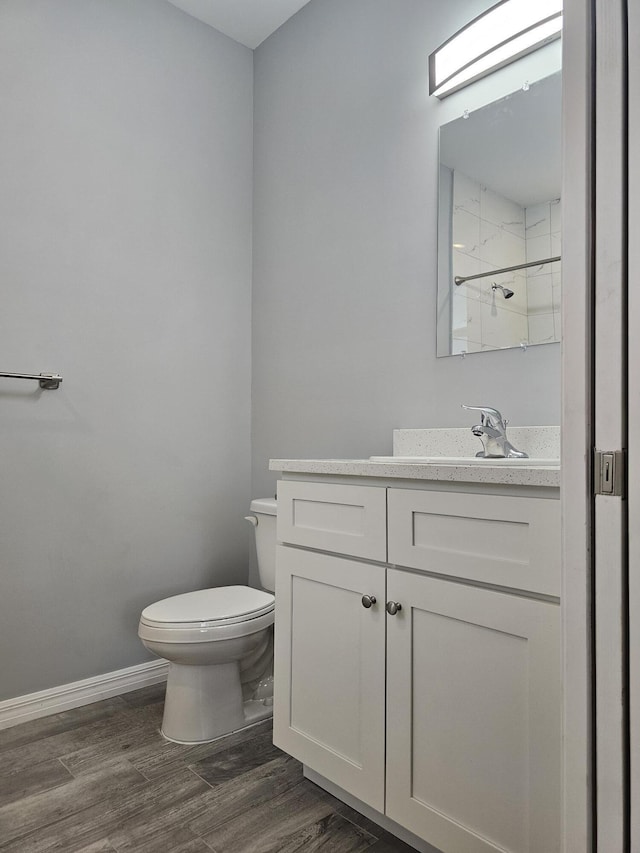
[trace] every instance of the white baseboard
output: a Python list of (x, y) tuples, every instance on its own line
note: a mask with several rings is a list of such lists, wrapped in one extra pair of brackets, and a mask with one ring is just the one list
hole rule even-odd
[(0, 702), (0, 730), (28, 721), (89, 704), (167, 680), (168, 662), (163, 660), (154, 660), (149, 662), (38, 692)]

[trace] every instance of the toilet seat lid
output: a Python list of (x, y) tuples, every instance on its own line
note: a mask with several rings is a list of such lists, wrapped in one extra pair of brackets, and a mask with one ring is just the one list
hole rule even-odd
[(178, 627), (193, 625), (232, 624), (247, 621), (260, 616), (273, 610), (275, 600), (273, 595), (264, 591), (245, 586), (227, 586), (200, 590), (171, 597), (152, 604), (143, 610), (140, 620), (148, 625), (161, 627), (170, 625)]

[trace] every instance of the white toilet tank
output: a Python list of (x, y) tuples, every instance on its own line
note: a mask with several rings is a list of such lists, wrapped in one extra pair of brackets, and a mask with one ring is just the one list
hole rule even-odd
[(272, 497), (264, 499), (256, 499), (251, 502), (250, 509), (257, 519), (257, 524), (253, 522), (255, 531), (258, 568), (261, 585), (266, 591), (275, 592), (276, 533), (276, 524), (277, 502)]

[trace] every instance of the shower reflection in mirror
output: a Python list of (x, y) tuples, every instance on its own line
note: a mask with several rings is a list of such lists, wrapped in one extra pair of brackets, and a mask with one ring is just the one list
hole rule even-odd
[(561, 73), (557, 73), (440, 127), (439, 249), (438, 254), (438, 355), (457, 355), (534, 344), (552, 343), (560, 341), (561, 257), (561, 159), (560, 155)]

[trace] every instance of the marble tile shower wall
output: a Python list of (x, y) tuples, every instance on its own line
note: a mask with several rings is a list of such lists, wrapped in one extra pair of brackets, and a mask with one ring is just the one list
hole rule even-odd
[[(526, 259), (525, 220), (525, 209), (458, 171), (453, 172), (453, 267), (456, 275), (466, 276), (523, 263)], [(519, 271), (469, 282), (455, 289), (453, 296), (453, 353), (473, 352), (511, 345), (514, 340), (525, 342), (528, 338), (526, 276)], [(514, 296), (506, 301), (499, 291), (491, 290), (494, 281), (514, 291)]]
[[(529, 324), (529, 342), (534, 343), (561, 341), (561, 263), (557, 262), (527, 269), (527, 293)], [(525, 212), (526, 257), (528, 262), (561, 255), (561, 200), (556, 200), (528, 207)]]
[[(551, 202), (528, 209), (484, 186), (460, 172), (453, 171), (452, 261), (455, 274), (468, 276), (551, 256), (552, 232), (554, 244), (559, 242), (559, 202)], [(553, 291), (551, 266), (537, 267), (530, 278), (525, 270), (502, 274), (466, 283), (454, 289), (452, 307), (452, 353), (473, 352), (513, 345), (517, 342), (539, 343), (555, 339), (556, 318), (553, 306), (559, 299), (559, 269), (557, 272), (557, 287)], [(501, 292), (492, 290), (493, 281), (514, 291), (514, 296), (506, 301)], [(533, 299), (529, 299), (528, 286), (533, 278)]]

